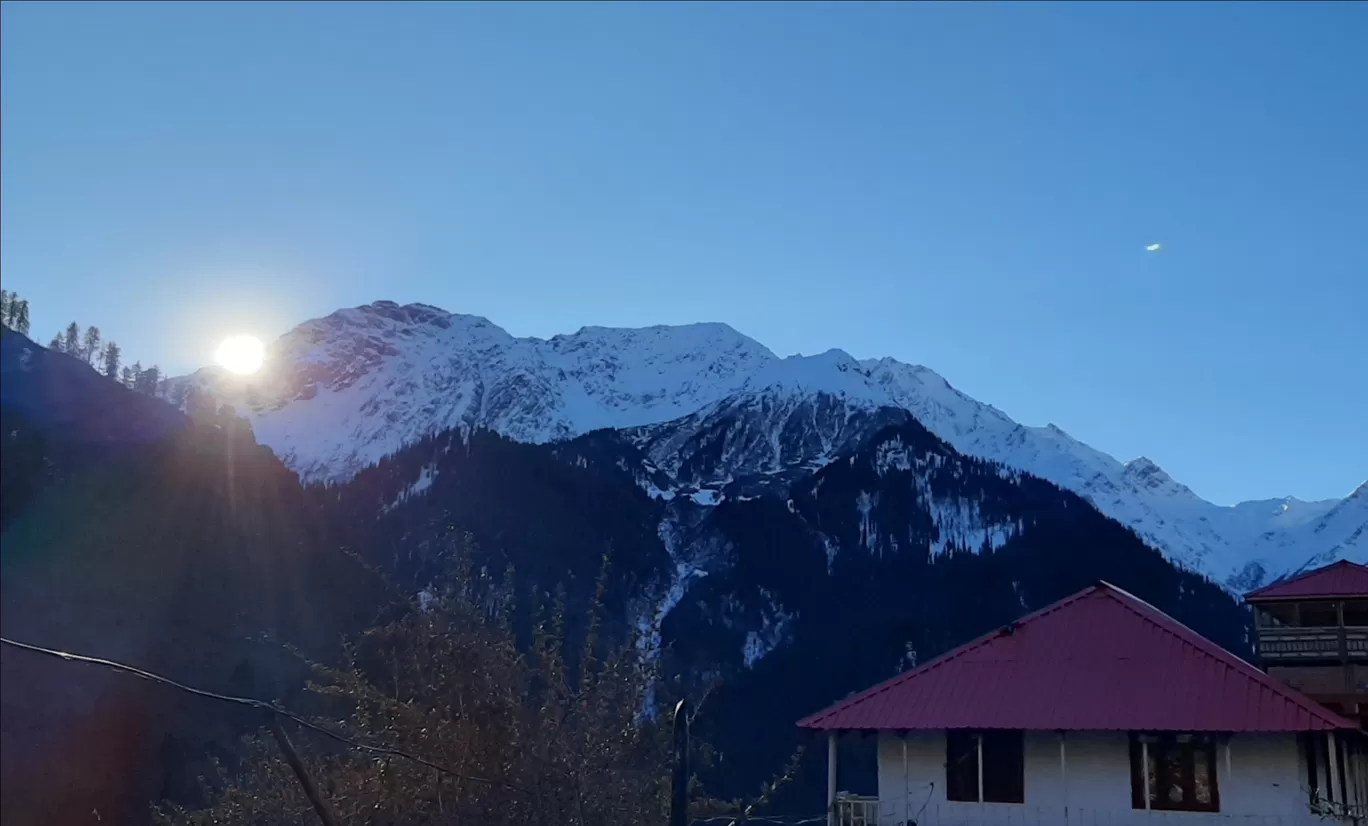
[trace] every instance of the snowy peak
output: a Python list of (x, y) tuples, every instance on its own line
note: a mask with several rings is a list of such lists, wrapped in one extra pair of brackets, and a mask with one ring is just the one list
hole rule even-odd
[(1172, 477), (1151, 460), (1142, 456), (1124, 464), (1123, 476), (1137, 487), (1152, 491), (1158, 494), (1177, 497), (1196, 497), (1191, 490), (1172, 479)]
[(1344, 501), (1248, 503), (1226, 509), (1207, 502), (1144, 457), (1123, 464), (1052, 425), (1028, 427), (961, 392), (931, 369), (886, 358), (858, 360), (842, 350), (785, 358), (723, 323), (627, 329), (591, 326), (547, 339), (515, 337), (485, 318), (451, 313), (430, 305), (380, 301), (303, 323), (270, 346), (268, 370), (246, 381), (210, 367), (187, 379), (251, 418), (257, 436), (306, 479), (344, 479), (404, 446), (446, 429), (486, 428), (525, 442), (559, 441), (604, 428), (628, 431), (641, 450), (681, 483), (719, 490), (737, 480), (807, 474), (906, 413), (960, 452), (1038, 476), (1078, 494), (1187, 568), (1204, 573), (1234, 588), (1249, 587), (1327, 556), (1368, 557), (1363, 489)]

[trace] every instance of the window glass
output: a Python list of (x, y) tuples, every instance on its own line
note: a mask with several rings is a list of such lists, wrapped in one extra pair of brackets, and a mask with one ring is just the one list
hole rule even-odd
[(985, 802), (1024, 803), (1024, 773), (1023, 736), (1021, 731), (990, 731), (982, 734), (983, 762), (983, 789)]
[(1149, 808), (1159, 810), (1204, 811), (1220, 811), (1216, 767), (1216, 745), (1212, 737), (1195, 734), (1164, 734), (1155, 736), (1142, 736), (1133, 740), (1131, 750), (1132, 772), (1132, 802), (1134, 808), (1145, 808), (1145, 788), (1148, 779)]
[(947, 731), (946, 793), (949, 801), (978, 802), (978, 774), (977, 737), (976, 733), (963, 731)]
[(994, 730), (981, 732), (947, 731), (946, 798), (951, 801), (966, 802), (1024, 803), (1024, 769), (1023, 732), (1010, 730)]

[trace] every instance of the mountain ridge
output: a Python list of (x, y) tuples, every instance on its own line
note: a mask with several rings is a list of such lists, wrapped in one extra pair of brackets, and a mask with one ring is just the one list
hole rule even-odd
[[(431, 305), (381, 301), (304, 322), (270, 345), (268, 373), (245, 381), (209, 367), (183, 379), (242, 410), (260, 439), (305, 479), (341, 481), (406, 445), (445, 428), (488, 428), (521, 442), (552, 443), (604, 428), (631, 430), (642, 446), (690, 467), (689, 485), (722, 487), (741, 476), (772, 475), (794, 467), (818, 468), (836, 449), (870, 433), (884, 409), (904, 410), (961, 452), (1014, 467), (1073, 490), (1182, 565), (1240, 591), (1328, 559), (1368, 555), (1368, 503), (1362, 495), (1318, 502), (1285, 499), (1220, 506), (1208, 503), (1143, 456), (1124, 463), (1075, 439), (1056, 426), (1029, 427), (959, 391), (932, 369), (885, 358), (859, 360), (841, 350), (783, 358), (726, 324), (716, 322), (637, 328), (590, 326), (546, 339), (516, 337), (484, 318), (447, 312)], [(704, 449), (723, 452), (714, 462), (694, 461)]]

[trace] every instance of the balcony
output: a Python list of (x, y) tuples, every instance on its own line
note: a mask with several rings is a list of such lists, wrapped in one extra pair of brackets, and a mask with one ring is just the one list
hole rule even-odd
[(1353, 697), (1353, 703), (1368, 694), (1368, 665), (1361, 664), (1339, 665), (1304, 665), (1293, 662), (1280, 664), (1274, 663), (1267, 667), (1267, 675), (1313, 698), (1322, 698), (1339, 703)]
[(1333, 661), (1338, 662), (1368, 662), (1368, 627), (1327, 626), (1323, 627), (1261, 627), (1257, 629), (1259, 657), (1268, 665)]

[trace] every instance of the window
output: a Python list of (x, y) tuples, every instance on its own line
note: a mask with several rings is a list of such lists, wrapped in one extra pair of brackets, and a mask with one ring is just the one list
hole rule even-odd
[(987, 802), (1024, 803), (1024, 763), (1022, 731), (993, 730), (983, 732), (947, 731), (946, 791), (948, 800), (963, 802)]
[(1133, 808), (1144, 809), (1217, 812), (1219, 808), (1216, 763), (1216, 744), (1210, 736), (1196, 734), (1133, 735), (1131, 742), (1131, 763)]
[(1307, 602), (1299, 605), (1300, 627), (1316, 628), (1337, 627), (1339, 623), (1337, 604), (1332, 602)]
[(1298, 625), (1297, 607), (1295, 603), (1276, 603), (1263, 606), (1258, 606), (1255, 610), (1261, 626), (1274, 628), (1281, 627), (1294, 627)]
[(1344, 603), (1344, 625), (1352, 627), (1361, 627), (1368, 626), (1368, 600), (1349, 600)]

